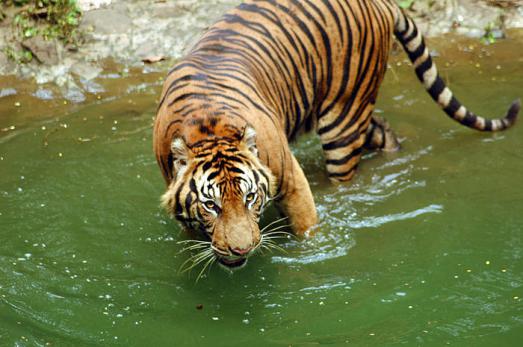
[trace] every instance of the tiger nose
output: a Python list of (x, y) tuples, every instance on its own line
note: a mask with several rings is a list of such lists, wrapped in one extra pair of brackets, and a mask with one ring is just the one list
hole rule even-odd
[(250, 246), (246, 248), (230, 248), (230, 251), (235, 255), (239, 256), (243, 256), (247, 254), (252, 251), (253, 247), (251, 246)]

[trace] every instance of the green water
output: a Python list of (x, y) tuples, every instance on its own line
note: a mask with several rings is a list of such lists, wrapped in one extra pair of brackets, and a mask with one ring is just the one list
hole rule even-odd
[[(177, 242), (186, 238), (176, 223), (168, 219), (158, 205), (164, 186), (152, 152), (151, 127), (159, 86), (149, 86), (146, 93), (134, 92), (67, 109), (45, 110), (50, 104), (26, 97), (19, 108), (11, 107), (21, 96), (0, 97), (0, 171), (0, 346), (219, 346), (400, 345), (517, 346), (523, 339), (523, 214), (523, 123), (502, 134), (480, 134), (454, 124), (436, 108), (415, 79), (409, 67), (395, 60), (381, 93), (379, 107), (403, 140), (399, 154), (368, 154), (352, 183), (335, 187), (326, 181), (319, 143), (313, 136), (302, 139), (294, 148), (310, 179), (321, 221), (314, 239), (280, 242), (286, 253), (261, 254), (251, 259), (247, 267), (231, 276), (215, 266), (196, 284), (196, 274), (177, 271), (188, 256)], [(483, 115), (501, 115), (515, 97), (523, 97), (523, 40), (521, 34), (512, 41), (447, 54), (445, 41), (436, 42), (445, 57), (437, 60), (453, 89), (470, 108)], [(448, 44), (467, 48), (468, 42)], [(265, 224), (276, 215), (269, 211)]]

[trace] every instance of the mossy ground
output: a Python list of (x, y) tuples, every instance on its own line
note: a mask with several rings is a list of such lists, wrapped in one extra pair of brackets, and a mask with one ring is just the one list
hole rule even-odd
[(81, 16), (81, 12), (77, 5), (76, 0), (0, 0), (1, 5), (0, 10), (0, 19), (2, 26), (7, 26), (12, 28), (12, 36), (4, 48), (4, 53), (11, 59), (19, 63), (23, 63), (30, 62), (33, 58), (32, 52), (19, 44), (23, 41), (40, 35), (45, 40), (58, 40), (73, 50), (81, 41), (81, 36), (78, 28)]

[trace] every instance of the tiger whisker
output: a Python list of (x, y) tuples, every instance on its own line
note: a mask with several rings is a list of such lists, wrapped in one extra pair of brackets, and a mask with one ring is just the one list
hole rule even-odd
[(280, 246), (276, 244), (273, 240), (264, 238), (262, 238), (262, 247), (270, 251), (274, 250), (272, 249), (278, 250), (284, 253), (287, 253), (287, 251)]
[(280, 231), (276, 230), (273, 232), (271, 232), (263, 234), (265, 237), (270, 237), (278, 235), (289, 236), (293, 237), (296, 236), (290, 233), (285, 231)]
[(191, 239), (187, 240), (182, 240), (177, 242), (177, 244), (194, 243), (202, 244), (203, 243), (210, 243), (210, 241), (200, 240)]
[[(189, 258), (180, 266), (180, 270), (178, 271), (185, 272), (186, 272), (193, 268), (208, 257), (213, 255), (213, 253), (211, 249), (207, 249), (207, 250), (202, 251)], [(185, 265), (191, 262), (192, 260), (192, 265), (185, 267)]]
[(203, 256), (195, 261), (189, 266), (185, 268), (182, 272), (183, 273), (190, 271), (197, 266), (208, 259), (209, 257), (213, 257), (212, 256), (211, 254), (207, 254)]
[(210, 266), (216, 259), (216, 257), (214, 255), (209, 258), (209, 259), (204, 265), (202, 269), (198, 275), (196, 279), (196, 282), (200, 281), (199, 280), (202, 276), (207, 268), (208, 266), (210, 270), (209, 264)]
[(264, 249), (272, 253), (273, 250), (277, 250), (283, 253), (288, 253), (286, 250), (279, 246), (275, 244), (268, 242), (267, 242), (262, 245), (263, 249)]
[[(275, 227), (275, 228), (270, 230), (270, 231), (264, 233), (265, 235), (269, 235), (277, 231), (279, 231), (286, 228), (292, 226), (290, 225), (280, 225), (282, 226)], [(287, 234), (289, 234), (288, 232)]]
[(187, 247), (186, 247), (179, 251), (180, 254), (186, 251), (196, 250), (205, 248), (209, 247), (209, 244), (197, 244), (199, 245), (194, 245)]
[(276, 224), (289, 218), (287, 217), (284, 217), (280, 218), (270, 223), (263, 228), (260, 232), (262, 233), (269, 228), (275, 224)]

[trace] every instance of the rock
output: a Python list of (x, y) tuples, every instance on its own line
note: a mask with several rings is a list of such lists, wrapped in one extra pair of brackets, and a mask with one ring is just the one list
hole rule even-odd
[(55, 40), (46, 41), (42, 36), (39, 35), (26, 40), (21, 43), (24, 48), (29, 50), (33, 55), (36, 60), (41, 63), (47, 65), (56, 65), (59, 61), (58, 48), (58, 42)]
[(119, 11), (111, 9), (99, 9), (91, 11), (85, 13), (81, 22), (80, 29), (87, 29), (91, 26), (97, 33), (104, 34), (122, 34), (128, 32), (132, 23), (131, 19), (126, 15)]
[(99, 67), (86, 62), (79, 62), (74, 64), (71, 68), (71, 72), (86, 80), (91, 80), (97, 77), (102, 71), (103, 70)]
[(10, 63), (8, 58), (6, 54), (2, 51), (0, 51), (0, 73), (2, 73), (4, 68), (5, 67)]
[(152, 53), (154, 54), (156, 53), (155, 51), (157, 47), (152, 41), (153, 40), (149, 40), (139, 45), (138, 46), (134, 53), (138, 58), (142, 59), (146, 57)]
[(34, 94), (32, 95), (41, 100), (50, 100), (54, 99), (54, 95), (52, 90), (43, 88), (39, 88), (36, 92), (32, 93)]
[(78, 6), (83, 12), (100, 8), (100, 7), (109, 5), (111, 4), (111, 0), (77, 0), (77, 4)]

